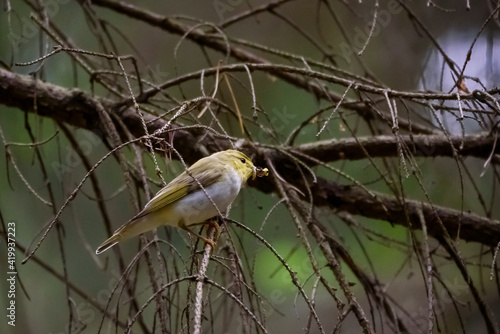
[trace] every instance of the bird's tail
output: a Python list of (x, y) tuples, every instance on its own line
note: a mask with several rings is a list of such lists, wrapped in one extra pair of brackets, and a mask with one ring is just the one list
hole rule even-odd
[(115, 233), (109, 238), (105, 241), (97, 248), (96, 253), (97, 254), (99, 254), (107, 250), (117, 244), (122, 238), (120, 234), (121, 233)]
[(133, 219), (123, 225), (114, 232), (112, 236), (101, 244), (96, 250), (96, 254), (99, 254), (105, 251), (114, 246), (121, 241), (125, 240), (146, 232), (155, 228), (159, 226), (162, 222), (159, 215), (155, 215), (149, 214), (149, 215), (138, 217), (140, 218)]

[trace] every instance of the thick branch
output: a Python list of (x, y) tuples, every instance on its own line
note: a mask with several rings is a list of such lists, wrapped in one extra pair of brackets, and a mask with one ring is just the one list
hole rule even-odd
[[(57, 121), (64, 122), (73, 126), (89, 130), (101, 136), (107, 132), (102, 126), (98, 111), (102, 108), (111, 113), (115, 113), (127, 127), (130, 132), (136, 137), (145, 135), (141, 119), (133, 108), (121, 110), (113, 110), (115, 103), (110, 100), (94, 97), (78, 89), (68, 89), (27, 76), (14, 73), (0, 68), (0, 103), (9, 106), (28, 112), (32, 112), (38, 115), (49, 117)], [(192, 162), (202, 157), (202, 153), (193, 148), (196, 142), (196, 131), (179, 130), (175, 131), (174, 143), (181, 154), (186, 156), (188, 162)], [(162, 119), (153, 120), (152, 116), (146, 114), (144, 117), (150, 133), (163, 127), (167, 123)], [(121, 131), (121, 126), (116, 124), (117, 131)]]
[[(500, 240), (500, 223), (486, 218), (441, 207), (433, 206), (406, 199), (404, 206), (399, 200), (381, 194), (375, 198), (357, 186), (344, 186), (320, 178), (312, 190), (315, 204), (372, 218), (387, 220), (395, 224), (406, 226), (405, 206), (414, 228), (419, 228), (418, 210), (421, 205), (428, 225), (428, 234), (439, 238), (442, 234), (437, 218), (439, 218), (451, 236), (455, 236), (460, 225), (460, 239), (474, 241), (495, 247)], [(98, 111), (101, 106), (112, 113), (112, 101), (93, 97), (83, 91), (75, 89), (70, 90), (26, 76), (0, 69), (0, 104), (11, 106), (27, 112), (32, 112), (91, 131), (100, 130)], [(174, 145), (189, 163), (203, 156), (201, 145), (211, 151), (229, 146), (227, 140), (207, 137), (198, 129), (186, 130), (178, 129), (174, 134)], [(359, 147), (348, 140), (344, 140), (337, 143), (332, 142), (324, 147), (328, 154), (322, 153), (317, 144), (301, 145), (300, 150), (321, 160), (329, 161), (342, 158), (338, 152), (343, 152), (345, 158), (362, 158)], [(301, 179), (298, 173), (296, 163), (287, 156), (277, 151), (260, 149), (247, 145), (254, 155), (257, 162), (264, 162), (264, 153), (280, 167), (279, 171), (287, 180)], [(492, 148), (492, 139), (487, 136), (466, 136), (462, 154), (486, 156)], [(438, 136), (415, 136), (417, 142), (423, 145), (417, 147), (432, 148), (436, 150), (428, 156), (449, 155), (449, 142)], [(116, 114), (136, 138), (144, 134), (140, 119), (133, 109), (129, 108)], [(384, 136), (369, 143), (369, 139), (361, 139), (370, 148), (368, 152), (376, 156), (378, 152), (387, 152), (380, 156), (386, 156), (396, 145), (393, 138)], [(265, 192), (275, 192), (271, 182), (249, 182), (249, 184)], [(166, 121), (160, 118), (147, 124), (151, 133), (165, 125)], [(384, 146), (379, 142), (387, 142), (389, 146), (382, 150)], [(151, 120), (151, 116), (145, 115), (146, 121)], [(457, 139), (453, 137), (452, 142), (458, 145)], [(204, 138), (203, 143), (199, 143), (199, 138)]]
[(34, 112), (39, 115), (49, 117), (55, 120), (65, 122), (74, 126), (91, 130), (96, 129), (99, 123), (98, 114), (98, 107), (99, 103), (107, 104), (105, 100), (94, 98), (80, 90), (76, 89), (69, 89), (34, 79), (33, 77), (17, 74), (4, 69), (0, 68), (0, 103), (7, 106), (15, 107), (21, 110), (29, 112)]
[(452, 157), (454, 154), (452, 148), (452, 144), (456, 152), (464, 156), (470, 156), (486, 158), (491, 154), (494, 149), (494, 154), (500, 153), (500, 145), (495, 145), (495, 137), (486, 133), (480, 134), (463, 136), (450, 136), (450, 140), (444, 135), (403, 135), (399, 137), (386, 135), (365, 137), (334, 139), (305, 144), (295, 148), (302, 153), (325, 162), (329, 162), (339, 160), (353, 160), (366, 159), (368, 153), (370, 157), (393, 157), (398, 156), (398, 144), (408, 147), (413, 156), (429, 157), (444, 156)]
[(492, 220), (473, 214), (429, 204), (407, 199), (404, 202), (381, 194), (371, 195), (358, 186), (341, 185), (334, 182), (319, 178), (317, 183), (312, 188), (315, 204), (319, 206), (326, 206), (332, 209), (348, 212), (352, 214), (388, 221), (392, 223), (408, 227), (405, 211), (406, 209), (412, 228), (421, 229), (420, 221), (418, 215), (421, 208), (427, 225), (428, 234), (433, 237), (439, 239), (444, 237), (440, 222), (445, 227), (452, 238), (457, 237), (457, 231), (461, 231), (458, 238), (467, 241), (473, 241), (494, 247), (500, 242), (500, 221)]

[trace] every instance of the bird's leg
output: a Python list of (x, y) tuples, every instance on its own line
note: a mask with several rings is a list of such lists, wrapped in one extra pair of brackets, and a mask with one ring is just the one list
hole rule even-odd
[(215, 230), (215, 234), (216, 238), (217, 238), (219, 231), (219, 227), (216, 221), (215, 221), (211, 219), (206, 221), (198, 223), (192, 224), (191, 223), (188, 227), (184, 222), (179, 222), (179, 227), (187, 231), (193, 235), (207, 243), (211, 246), (213, 251), (215, 248), (215, 242), (211, 239), (205, 237), (198, 234), (191, 229), (192, 226), (201, 225), (209, 225), (209, 227), (213, 227)]
[(215, 230), (215, 234), (216, 238), (218, 237), (220, 229), (220, 225), (218, 221), (219, 219), (223, 219), (218, 216), (216, 216), (214, 217), (209, 219), (202, 222), (191, 224), (190, 223), (189, 227), (201, 225), (208, 225), (210, 230), (210, 228), (214, 228)]
[(202, 223), (208, 225), (207, 234), (210, 230), (210, 228), (213, 228), (215, 230), (214, 239), (217, 240), (220, 232), (220, 225), (218, 222), (218, 218), (220, 217), (214, 217)]

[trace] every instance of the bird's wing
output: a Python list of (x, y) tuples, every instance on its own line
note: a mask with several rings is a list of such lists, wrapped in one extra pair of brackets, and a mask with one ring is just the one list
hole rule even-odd
[(196, 180), (191, 176), (185, 172), (182, 173), (163, 188), (147, 203), (142, 211), (136, 216), (131, 219), (135, 220), (162, 208), (200, 189), (200, 184), (205, 188), (207, 188), (218, 180), (221, 176), (222, 171), (220, 170), (214, 172), (213, 167), (209, 169), (193, 165), (190, 169), (192, 175), (196, 169)]

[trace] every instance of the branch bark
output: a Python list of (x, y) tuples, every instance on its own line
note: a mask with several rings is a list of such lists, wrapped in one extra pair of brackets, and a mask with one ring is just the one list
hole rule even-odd
[(495, 248), (500, 240), (500, 221), (489, 219), (478, 215), (408, 199), (398, 199), (377, 193), (373, 197), (358, 186), (341, 185), (334, 182), (319, 178), (317, 183), (312, 188), (315, 205), (328, 207), (335, 210), (346, 211), (352, 214), (364, 216), (370, 218), (384, 220), (394, 224), (410, 227), (405, 215), (408, 215), (412, 229), (422, 229), (418, 215), (421, 208), (427, 225), (428, 234), (437, 239), (444, 237), (440, 222), (446, 229), (451, 237), (467, 241), (478, 242)]
[(372, 157), (393, 157), (398, 156), (398, 145), (402, 145), (408, 147), (413, 156), (424, 157), (431, 157), (442, 156), (453, 157), (453, 150), (463, 156), (468, 156), (486, 158), (493, 154), (500, 154), (500, 145), (495, 145), (496, 138), (492, 135), (485, 133), (463, 136), (450, 136), (449, 139), (444, 135), (402, 135), (398, 137), (386, 135), (353, 138), (333, 139), (300, 145), (295, 149), (302, 153), (324, 162), (330, 162), (340, 160), (353, 160), (366, 159), (368, 154)]
[[(500, 239), (500, 222), (476, 215), (406, 199), (399, 199), (380, 194), (373, 197), (360, 187), (342, 185), (320, 178), (312, 188), (314, 204), (371, 218), (386, 220), (397, 225), (408, 226), (404, 208), (409, 215), (413, 228), (421, 229), (417, 212), (421, 206), (428, 225), (428, 234), (438, 239), (443, 233), (437, 221), (441, 221), (452, 237), (457, 237), (464, 240), (477, 242), (490, 246), (496, 246)], [(135, 137), (145, 135), (141, 120), (132, 107), (115, 111), (116, 102), (110, 100), (94, 97), (78, 89), (68, 89), (38, 80), (31, 77), (13, 73), (4, 69), (0, 69), (0, 103), (9, 106), (67, 123), (74, 126), (92, 131), (100, 130), (99, 108), (103, 106), (108, 112), (115, 114)], [(228, 140), (204, 136), (205, 131), (198, 129), (177, 129), (173, 136), (173, 143), (189, 164), (203, 156), (203, 152), (207, 150), (211, 152), (229, 147)], [(353, 138), (303, 145), (297, 148), (301, 152), (323, 161), (332, 161), (340, 159), (362, 159), (365, 155)], [(445, 137), (432, 135), (422, 135), (410, 137), (402, 136), (402, 140), (411, 148), (413, 144), (420, 149), (415, 151), (416, 156), (423, 152), (420, 156), (451, 156), (451, 146)], [(279, 172), (289, 180), (297, 180), (297, 165), (292, 159), (276, 150), (266, 149), (247, 143), (242, 148), (251, 150), (257, 163), (264, 161), (267, 154), (279, 168)], [(371, 156), (397, 156), (397, 138), (388, 136), (359, 139)], [(464, 145), (460, 153), (466, 155), (485, 157), (492, 152), (494, 138), (485, 135), (464, 136)], [(145, 115), (150, 133), (163, 127), (167, 122), (162, 119), (155, 119), (150, 115)], [(249, 182), (249, 185), (255, 187), (264, 192), (276, 192), (271, 182)], [(459, 147), (462, 137), (452, 137), (452, 144)], [(495, 153), (499, 153), (499, 145), (496, 145)], [(300, 188), (305, 187), (304, 183), (299, 185)], [(460, 235), (455, 235), (460, 229)], [(203, 142), (199, 141), (203, 135)]]

